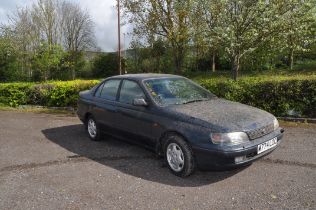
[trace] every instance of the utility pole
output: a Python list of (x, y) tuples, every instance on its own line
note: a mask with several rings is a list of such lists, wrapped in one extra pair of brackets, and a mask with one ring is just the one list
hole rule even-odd
[(119, 68), (118, 70), (120, 75), (122, 74), (121, 61), (121, 40), (120, 25), (120, 0), (117, 0), (117, 8), (118, 12), (117, 10), (118, 20), (118, 64)]
[[(126, 33), (123, 33), (124, 39), (123, 37), (124, 41), (123, 47), (124, 51), (124, 60), (125, 62), (127, 58), (126, 55), (127, 48), (126, 45)], [(127, 74), (127, 69), (125, 64), (125, 69), (124, 73)]]

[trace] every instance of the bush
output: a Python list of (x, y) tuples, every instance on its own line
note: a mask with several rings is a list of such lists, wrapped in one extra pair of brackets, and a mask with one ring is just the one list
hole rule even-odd
[(246, 104), (263, 109), (277, 116), (287, 116), (294, 113), (299, 116), (312, 117), (316, 117), (316, 79), (312, 79), (307, 77), (308, 78), (302, 79), (302, 78), (270, 80), (260, 80), (256, 78), (250, 78), (238, 81), (226, 80), (222, 81), (213, 79), (199, 80), (198, 82), (207, 89), (216, 95), (220, 97)]
[(58, 82), (49, 82), (40, 84), (32, 83), (14, 83), (0, 84), (0, 104), (2, 104), (14, 107), (27, 104), (34, 105), (38, 105), (56, 107), (63, 107), (70, 106), (75, 107), (77, 103), (78, 97), (78, 92), (89, 89), (94, 86), (100, 81), (96, 80), (74, 80), (76, 81)]
[(28, 100), (28, 90), (30, 89), (31, 85), (27, 83), (9, 83), (7, 84), (0, 84), (0, 104), (9, 105), (7, 106), (15, 107), (21, 104), (26, 104)]
[[(312, 76), (299, 76), (297, 77), (282, 77), (257, 79), (259, 77), (249, 77), (245, 79), (241, 79), (236, 82), (226, 78), (206, 79), (198, 79), (197, 82), (218, 96), (230, 100), (239, 102), (260, 108), (272, 113), (277, 116), (286, 116), (295, 113), (300, 116), (312, 117), (316, 117), (316, 78)], [(70, 106), (75, 107), (77, 103), (78, 93), (83, 90), (89, 89), (98, 83), (98, 80), (74, 80), (76, 81), (58, 82), (49, 82), (40, 84), (34, 83), (14, 83), (0, 84), (0, 104), (8, 105), (13, 107), (26, 104), (48, 106), (61, 107)]]
[(102, 53), (95, 57), (92, 62), (92, 75), (97, 78), (100, 77), (108, 77), (117, 74), (118, 68), (118, 58), (116, 54), (109, 53), (107, 54)]
[(71, 106), (75, 107), (77, 105), (77, 101), (79, 96), (78, 93), (81, 91), (89, 89), (96, 85), (96, 84), (100, 82), (95, 80), (89, 81), (85, 81), (84, 80), (80, 81), (60, 82), (55, 83), (55, 87), (51, 89), (51, 90), (47, 99), (47, 103), (45, 103), (49, 106), (55, 106), (60, 107)]

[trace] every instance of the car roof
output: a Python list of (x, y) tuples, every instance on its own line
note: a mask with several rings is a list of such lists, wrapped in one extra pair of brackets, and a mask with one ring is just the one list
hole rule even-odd
[(174, 75), (170, 74), (166, 74), (150, 73), (142, 73), (140, 74), (128, 74), (113, 76), (109, 78), (114, 79), (130, 79), (137, 80), (141, 81), (145, 79), (149, 79), (166, 78), (182, 78), (182, 76)]

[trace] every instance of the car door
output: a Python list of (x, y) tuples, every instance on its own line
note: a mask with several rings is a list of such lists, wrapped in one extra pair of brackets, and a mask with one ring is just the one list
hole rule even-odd
[(119, 133), (116, 126), (117, 105), (117, 101), (118, 92), (121, 81), (122, 80), (116, 79), (109, 79), (111, 80), (107, 80), (102, 84), (100, 85), (95, 94), (94, 101), (95, 107), (94, 105), (93, 114), (100, 126), (103, 132), (109, 133), (113, 135), (117, 135)]
[(135, 143), (154, 148), (155, 144), (155, 140), (152, 137), (152, 127), (153, 123), (151, 119), (150, 108), (149, 106), (137, 106), (133, 105), (134, 99), (138, 99), (142, 98), (146, 100), (146, 97), (143, 90), (136, 81), (124, 79), (121, 86), (119, 95), (118, 104), (118, 108), (117, 123), (120, 130), (125, 139), (134, 141)]

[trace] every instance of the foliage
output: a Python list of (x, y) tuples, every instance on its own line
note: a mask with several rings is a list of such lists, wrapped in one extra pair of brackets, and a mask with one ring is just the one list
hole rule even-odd
[(232, 80), (206, 79), (197, 80), (200, 84), (218, 96), (224, 98), (257, 107), (272, 113), (277, 116), (287, 116), (294, 112), (299, 116), (312, 117), (316, 117), (316, 77), (296, 77), (289, 79), (290, 78), (263, 79), (253, 78), (241, 79), (237, 82)]
[(311, 45), (315, 44), (316, 26), (315, 16), (316, 10), (316, 1), (307, 1), (302, 4), (302, 2), (297, 0), (291, 0), (287, 3), (294, 6), (290, 7), (290, 13), (287, 19), (283, 23), (287, 28), (286, 32), (281, 34), (281, 41), (286, 40), (286, 42), (282, 45), (280, 45), (280, 50), (288, 55), (287, 62), (291, 70), (293, 69), (294, 59), (294, 53), (301, 52), (305, 52), (311, 50)]
[[(231, 70), (235, 79), (241, 75), (250, 71), (262, 74), (266, 71), (274, 71), (278, 72), (286, 68), (289, 72), (299, 70), (306, 70), (315, 71), (316, 49), (316, 0), (275, 0), (271, 1), (207, 0), (192, 0), (188, 1), (172, 0), (121, 0), (123, 4), (124, 16), (133, 26), (133, 41), (122, 62), (125, 72), (132, 73), (146, 72), (188, 74), (212, 71), (216, 76), (215, 67), (218, 71)], [(0, 27), (0, 82), (25, 81), (65, 80), (80, 78), (96, 78), (105, 77), (117, 74), (117, 59), (115, 54), (105, 55), (95, 51), (94, 25), (89, 14), (76, 3), (69, 0), (37, 0), (32, 6), (18, 9), (10, 15), (10, 22)]]
[[(107, 54), (103, 53), (94, 58), (94, 59), (92, 62), (92, 75), (95, 77), (108, 77), (117, 74), (118, 70), (118, 58), (116, 54), (109, 53)], [(124, 69), (124, 66), (122, 66), (122, 69)], [(121, 62), (124, 63), (124, 62), (125, 61)]]
[[(254, 106), (265, 110), (279, 116), (286, 116), (292, 113), (297, 113), (297, 115), (309, 117), (316, 117), (316, 75), (300, 75), (298, 76), (285, 76), (273, 77), (269, 76), (261, 78), (255, 77), (246, 77), (237, 81), (238, 82), (224, 78), (203, 79), (201, 78), (195, 80), (201, 85), (220, 97)], [(12, 107), (25, 104), (62, 107), (67, 106), (76, 106), (79, 91), (89, 89), (98, 83), (98, 80), (74, 80), (76, 81), (60, 82), (34, 83), (10, 83), (0, 84), (0, 104), (4, 104)]]
[(21, 104), (27, 104), (28, 102), (28, 90), (30, 89), (31, 85), (28, 83), (8, 83), (6, 84), (0, 84), (0, 104), (2, 104), (10, 106), (15, 107)]
[(295, 66), (293, 70), (297, 72), (298, 71), (313, 71), (313, 70), (315, 71), (316, 64), (316, 60), (304, 60), (302, 61), (298, 61)]
[(39, 48), (35, 55), (34, 54), (33, 61), (34, 75), (33, 77), (35, 81), (40, 81), (44, 80), (45, 81), (53, 77), (50, 76), (55, 72), (57, 72), (60, 70), (60, 66), (61, 60), (64, 56), (64, 52), (61, 46), (57, 45), (49, 45), (45, 43), (43, 43)]
[(17, 52), (15, 48), (9, 40), (5, 38), (1, 38), (0, 36), (0, 81), (12, 80), (13, 78), (17, 78), (19, 77), (17, 71), (18, 66), (17, 61)]
[(68, 82), (60, 82), (49, 84), (53, 86), (49, 92), (47, 99), (47, 104), (43, 105), (60, 107), (71, 106), (75, 107), (77, 105), (78, 95), (79, 92), (85, 90), (89, 89), (96, 85), (99, 81), (79, 81), (81, 82), (75, 81), (72, 81)]
[[(81, 76), (86, 64), (84, 57), (82, 52), (74, 51), (64, 51), (61, 45), (48, 45), (45, 41), (31, 54), (20, 52), (16, 49), (14, 44), (8, 39), (0, 37), (0, 81), (8, 82), (17, 80), (21, 81), (26, 80), (39, 81), (54, 80), (58, 79), (63, 80), (75, 79), (76, 76)], [(28, 60), (26, 65), (24, 60)], [(32, 71), (28, 71), (31, 67)]]
[(136, 26), (134, 29), (134, 35), (140, 40), (144, 40), (151, 45), (157, 38), (165, 40), (171, 48), (175, 69), (175, 73), (181, 73), (183, 69), (184, 59), (187, 52), (187, 49), (190, 38), (189, 31), (189, 14), (192, 8), (191, 1), (165, 0), (138, 0), (132, 1), (126, 0), (122, 0), (124, 5), (125, 13), (128, 17), (130, 22), (132, 22)]
[(83, 71), (84, 71), (87, 64), (86, 60), (84, 58), (83, 52), (73, 51), (66, 51), (61, 61), (61, 66), (60, 70), (57, 75), (52, 78), (56, 79), (69, 80), (74, 80), (77, 76), (81, 77), (84, 75)]
[[(315, 50), (315, 34), (316, 18), (315, 14), (316, 6), (315, 0), (308, 0), (304, 1), (296, 0), (261, 1), (217, 0), (212, 1), (206, 0), (181, 1), (177, 0), (138, 0), (134, 1), (123, 0), (127, 19), (135, 24), (134, 37), (138, 42), (145, 42), (148, 48), (152, 48), (154, 41), (161, 39), (166, 42), (174, 62), (173, 69), (184, 70), (190, 69), (207, 70), (202, 68), (211, 69), (215, 72), (215, 67), (223, 63), (226, 69), (228, 63), (232, 72), (232, 77), (236, 80), (240, 69), (270, 69), (287, 65), (293, 68), (294, 53), (305, 54), (309, 51)], [(145, 64), (152, 63), (151, 58), (147, 58)], [(184, 71), (175, 71), (179, 73)]]
[[(0, 81), (45, 81), (51, 79), (75, 79), (76, 75), (85, 64), (83, 60), (83, 51), (95, 49), (94, 24), (88, 12), (82, 9), (79, 4), (71, 1), (63, 0), (39, 0), (34, 2), (31, 7), (18, 8), (12, 14), (8, 15), (10, 22), (6, 25), (0, 26), (0, 52), (6, 51), (6, 58), (1, 57), (1, 60), (7, 64), (0, 65)], [(6, 46), (1, 44), (4, 39)], [(68, 50), (66, 54), (64, 50)]]
[(75, 81), (59, 82), (35, 83), (8, 83), (0, 84), (0, 104), (3, 104), (14, 107), (27, 104), (34, 105), (50, 106), (55, 107), (76, 106), (79, 92), (85, 90), (89, 89), (94, 86), (100, 81), (96, 80), (73, 80)]
[(172, 51), (167, 47), (167, 43), (161, 39), (156, 40), (152, 41), (152, 46), (147, 47), (136, 41), (131, 41), (131, 49), (127, 51), (129, 55), (126, 60), (127, 65), (126, 69), (128, 73), (148, 73), (152, 72), (159, 73), (172, 73), (173, 66)]

